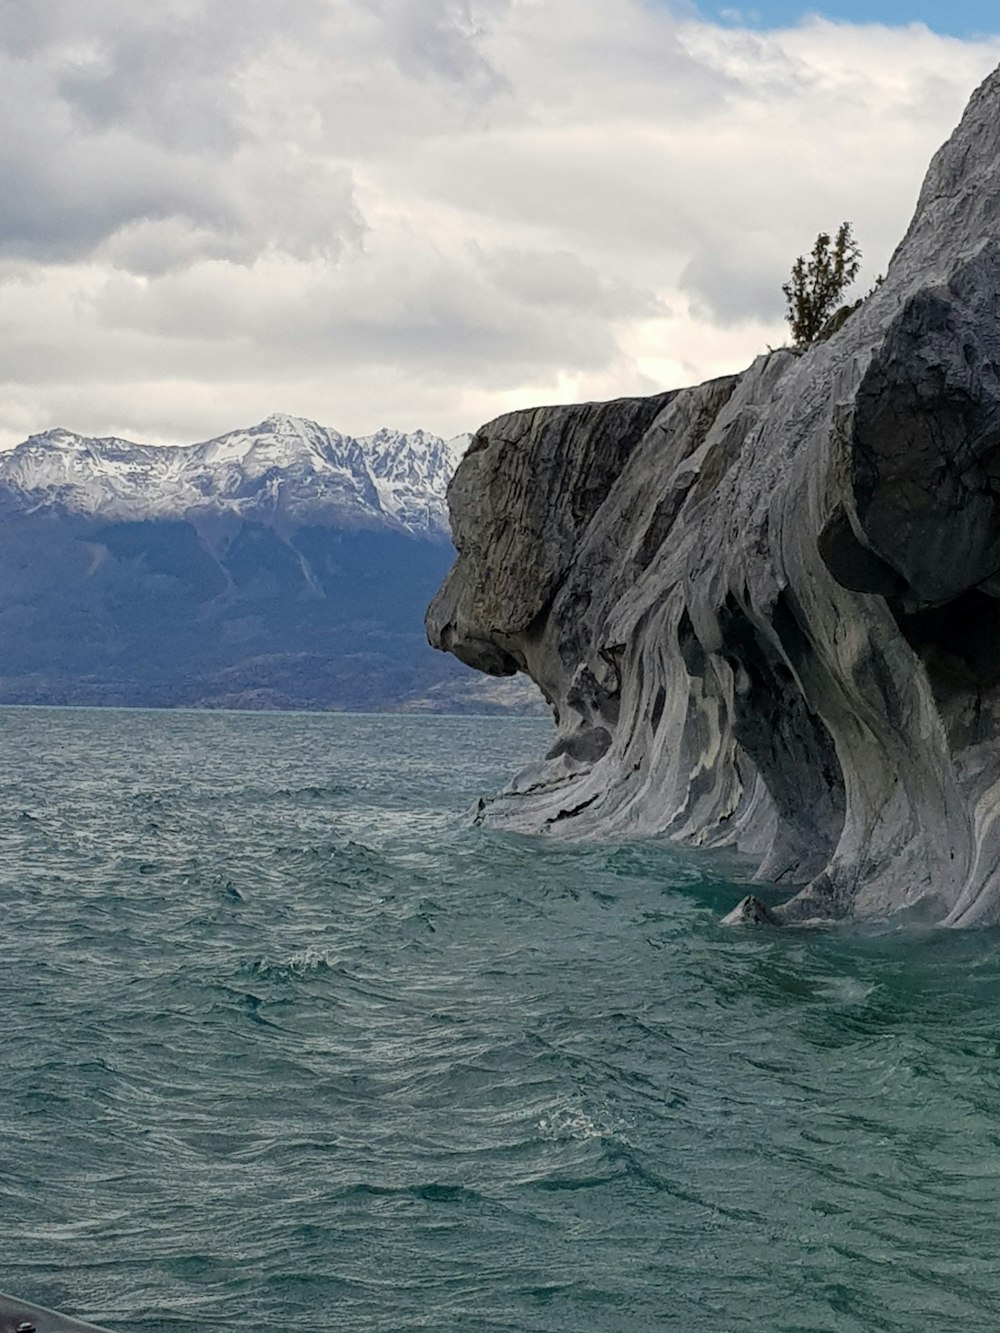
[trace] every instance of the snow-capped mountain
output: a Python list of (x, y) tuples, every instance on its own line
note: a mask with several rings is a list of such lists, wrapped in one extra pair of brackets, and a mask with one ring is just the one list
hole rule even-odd
[(464, 434), (448, 441), (422, 431), (407, 434), (386, 429), (359, 440), (300, 418), (278, 414), (253, 427), (187, 446), (148, 446), (116, 438), (87, 438), (59, 428), (36, 435), (0, 457), (0, 489), (21, 513), (47, 508), (114, 521), (195, 517), (223, 513), (273, 523), (282, 519), (359, 529), (382, 529), (437, 539), (448, 535), (445, 489), (471, 437)]
[(469, 437), (447, 441), (419, 431), (409, 435), (386, 430), (358, 440), (295, 417), (273, 416), (259, 425), (195, 445), (160, 447), (49, 430), (0, 455), (0, 703), (283, 709), (485, 711), (523, 708), (524, 698), (501, 683), (470, 692), (467, 668), (427, 646), (423, 610), (445, 577), (454, 554), (447, 536), (445, 489)]

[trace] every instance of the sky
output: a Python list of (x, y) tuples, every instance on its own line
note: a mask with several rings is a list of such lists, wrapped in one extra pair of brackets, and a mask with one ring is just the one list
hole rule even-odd
[(697, 6), (702, 16), (710, 20), (759, 30), (792, 26), (811, 15), (820, 15), (829, 20), (861, 25), (874, 23), (903, 26), (919, 22), (939, 33), (965, 38), (994, 34), (1000, 31), (1000, 21), (993, 0), (905, 0), (821, 0), (806, 6), (796, 0), (749, 0), (748, 3), (704, 3)]
[(754, 7), (661, 0), (157, 0), (0, 0), (0, 446), (54, 426), (153, 442), (193, 442), (286, 411), (359, 436), (385, 425), (454, 435), (514, 407), (654, 392), (737, 369), (787, 337), (780, 283), (817, 234), (850, 219), (865, 256), (860, 291), (884, 268), (907, 223), (930, 155), (951, 131), (973, 89), (1000, 60), (1000, 20), (971, 0), (832, 0), (808, 11), (791, 0), (756, 0)]

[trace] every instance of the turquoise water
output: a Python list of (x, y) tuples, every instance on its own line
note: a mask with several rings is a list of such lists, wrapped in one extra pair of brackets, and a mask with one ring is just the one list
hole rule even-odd
[(568, 848), (470, 828), (468, 807), (546, 743), (548, 724), (525, 720), (2, 710), (0, 1037), (0, 1288), (129, 1333), (197, 1330), (541, 1331), (997, 1329), (1000, 1316), (1000, 970), (997, 933), (722, 930), (716, 921), (744, 892), (712, 863), (656, 844)]

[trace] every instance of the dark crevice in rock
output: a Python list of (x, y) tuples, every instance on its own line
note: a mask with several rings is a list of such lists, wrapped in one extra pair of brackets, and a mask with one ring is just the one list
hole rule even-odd
[(841, 506), (822, 528), (818, 538), (818, 548), (825, 565), (836, 580), (845, 588), (859, 592), (892, 596), (900, 595), (905, 587), (905, 581), (888, 563), (859, 541), (844, 510)]
[(662, 718), (666, 700), (666, 693), (664, 688), (661, 686), (657, 689), (650, 715), (650, 723), (651, 727), (654, 732), (658, 729)]
[(590, 727), (558, 741), (546, 755), (546, 759), (555, 759), (564, 756), (581, 763), (595, 763), (607, 753), (611, 743), (611, 733), (604, 727)]
[(685, 608), (678, 625), (677, 636), (678, 646), (686, 668), (692, 677), (704, 677), (707, 666), (705, 651), (694, 630), (689, 613)]
[(574, 818), (594, 804), (597, 800), (599, 796), (595, 795), (575, 806), (571, 808), (561, 810), (554, 816), (545, 821), (549, 826)]
[(772, 614), (772, 623), (788, 661), (779, 654), (769, 637), (762, 635), (731, 593), (720, 610), (720, 625), (725, 651), (741, 680), (734, 701), (733, 731), (737, 740), (750, 757), (766, 785), (787, 835), (771, 855), (767, 878), (793, 877), (805, 881), (825, 866), (842, 832), (845, 807), (844, 783), (831, 736), (821, 720), (809, 708), (790, 667), (807, 661), (811, 648), (783, 594), (778, 596)]
[(1000, 684), (1000, 602), (976, 589), (972, 589), (945, 605), (907, 614), (898, 603), (891, 604), (894, 616), (907, 641), (923, 661), (936, 692), (941, 696), (971, 691), (979, 692)]

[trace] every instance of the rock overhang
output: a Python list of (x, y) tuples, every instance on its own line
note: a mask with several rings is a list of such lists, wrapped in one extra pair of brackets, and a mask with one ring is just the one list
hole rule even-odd
[(822, 345), (762, 356), (743, 374), (654, 398), (511, 413), (481, 430), (448, 493), (458, 561), (427, 616), (430, 641), (485, 669), (523, 670), (538, 682), (557, 715), (557, 740), (528, 787), (516, 782), (483, 812), (489, 821), (557, 836), (666, 835), (691, 844), (736, 846), (756, 858), (760, 877), (795, 889), (779, 918), (881, 914), (906, 909), (958, 924), (1000, 917), (1000, 71), (978, 89), (960, 126), (932, 162), (913, 221), (881, 285)]

